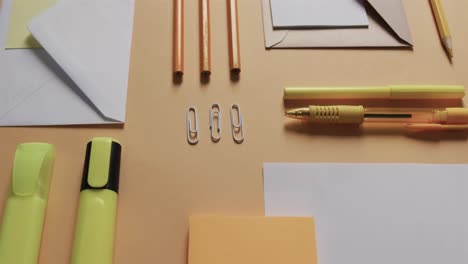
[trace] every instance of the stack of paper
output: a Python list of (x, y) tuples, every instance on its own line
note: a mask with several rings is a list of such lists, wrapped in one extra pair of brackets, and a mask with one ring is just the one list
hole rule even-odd
[(265, 213), (270, 216), (314, 216), (316, 225), (317, 250), (320, 263), (392, 264), (396, 263), (455, 264), (468, 264), (468, 165), (429, 165), (407, 164), (264, 164)]
[(401, 0), (281, 0), (262, 0), (265, 41), (266, 48), (296, 48), (319, 47), (411, 47), (413, 42)]
[(0, 91), (0, 126), (66, 125), (83, 124), (120, 123), (125, 122), (125, 113), (133, 22), (134, 0), (60, 0), (54, 6), (55, 0), (3, 0), (0, 10)]

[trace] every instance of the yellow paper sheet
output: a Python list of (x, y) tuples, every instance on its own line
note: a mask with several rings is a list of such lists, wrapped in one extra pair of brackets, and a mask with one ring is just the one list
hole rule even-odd
[(32, 18), (37, 15), (44, 11), (50, 7), (58, 1), (56, 0), (13, 0), (11, 9), (9, 27), (7, 38), (6, 49), (27, 48), (41, 48), (40, 44), (36, 41), (29, 31), (27, 25)]
[(189, 259), (188, 264), (283, 264), (287, 263), (302, 264), (317, 264), (315, 233), (315, 227), (313, 218), (275, 217), (191, 217), (190, 222), (189, 245)]

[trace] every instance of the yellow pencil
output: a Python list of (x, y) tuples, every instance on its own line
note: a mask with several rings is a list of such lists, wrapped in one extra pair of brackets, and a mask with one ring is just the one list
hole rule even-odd
[(430, 0), (433, 12), (437, 25), (440, 37), (442, 42), (450, 57), (451, 59), (453, 56), (453, 48), (451, 32), (450, 31), (442, 4), (440, 0)]

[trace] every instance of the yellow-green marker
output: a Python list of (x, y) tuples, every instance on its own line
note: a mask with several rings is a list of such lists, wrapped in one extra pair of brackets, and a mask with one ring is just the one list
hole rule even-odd
[(121, 146), (117, 141), (110, 138), (96, 138), (87, 144), (86, 156), (82, 181), (78, 217), (75, 233), (75, 238), (73, 247), (72, 264), (112, 264), (113, 260), (115, 229), (117, 206), (117, 198), (119, 182)]
[(0, 263), (5, 264), (36, 264), (38, 259), (46, 210), (54, 160), (55, 156), (55, 151), (53, 145), (42, 143), (25, 143), (17, 146), (14, 162), (13, 172), (11, 184), (4, 212), (2, 224), (0, 227)]

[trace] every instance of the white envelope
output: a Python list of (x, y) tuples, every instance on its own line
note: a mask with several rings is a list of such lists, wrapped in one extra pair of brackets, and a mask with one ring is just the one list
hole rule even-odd
[(334, 28), (312, 29), (273, 29), (271, 6), (270, 0), (262, 0), (264, 30), (265, 40), (265, 47), (269, 49), (274, 48), (304, 48), (317, 47), (321, 48), (348, 47), (412, 47), (412, 40), (403, 5), (401, 0), (366, 0), (367, 3), (366, 8), (368, 14), (369, 28)]
[[(126, 98), (128, 83), (128, 74), (133, 23), (134, 0), (63, 0), (33, 20), (30, 29), (48, 52), (42, 49), (0, 50), (0, 126), (27, 126), (122, 123), (125, 119)], [(12, 0), (4, 0), (0, 9), (0, 46), (4, 48)]]

